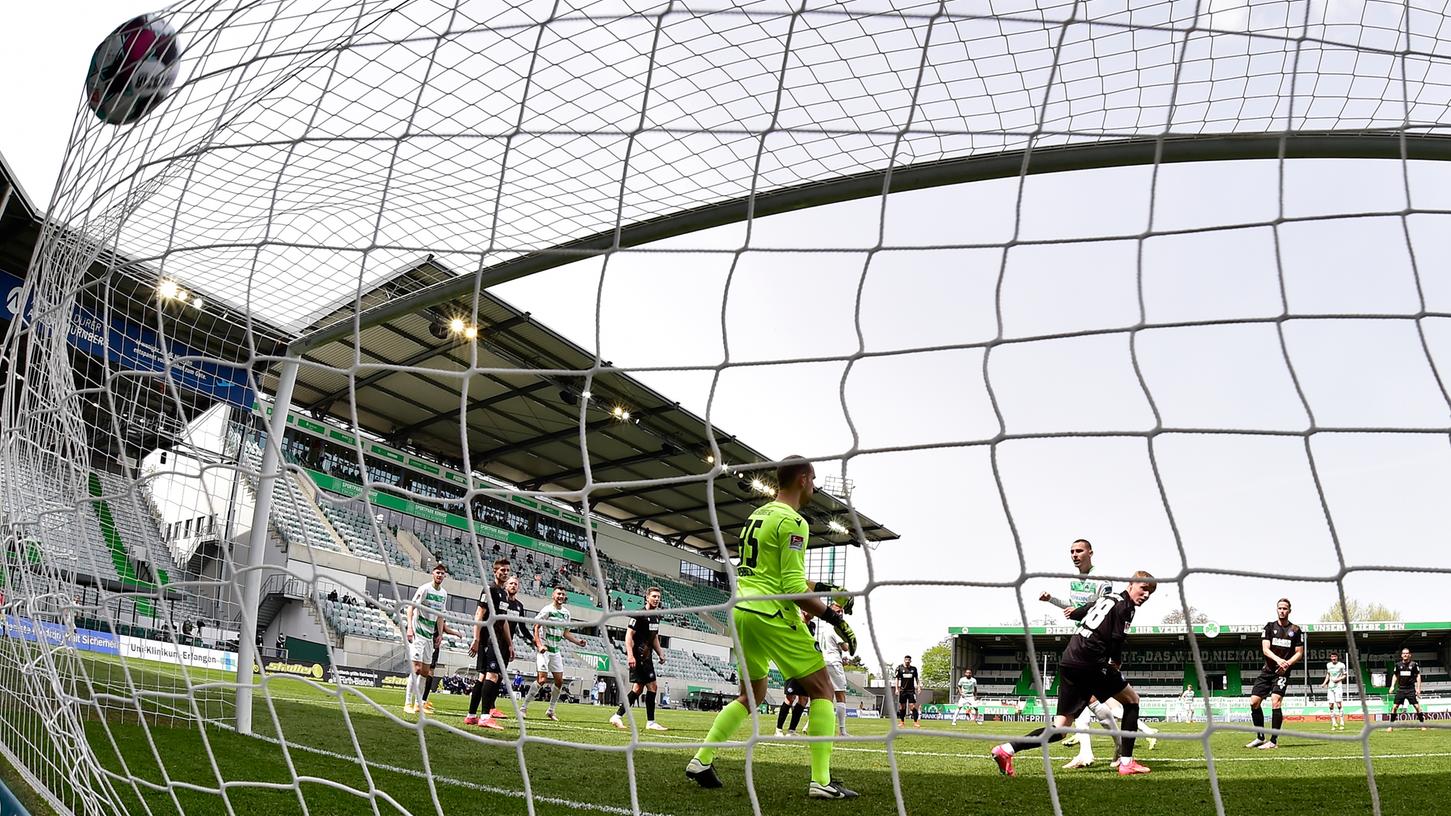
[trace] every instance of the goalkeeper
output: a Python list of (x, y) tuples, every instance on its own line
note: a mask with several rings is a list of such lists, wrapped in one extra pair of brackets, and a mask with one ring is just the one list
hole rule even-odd
[[(765, 699), (769, 662), (774, 661), (784, 676), (797, 679), (802, 692), (811, 699), (807, 732), (812, 737), (832, 736), (834, 690), (822, 655), (797, 610), (805, 610), (836, 630), (851, 654), (857, 650), (856, 637), (840, 613), (818, 597), (809, 595), (796, 600), (774, 600), (762, 596), (831, 593), (849, 614), (853, 599), (837, 587), (805, 581), (804, 559), (810, 529), (798, 510), (810, 503), (815, 491), (813, 466), (799, 455), (786, 458), (776, 472), (778, 491), (775, 500), (755, 510), (740, 533), (737, 597), (732, 617), (738, 641), (742, 688), (740, 696), (722, 709), (707, 734), (707, 743), (729, 742), (757, 702)], [(842, 799), (857, 797), (857, 793), (832, 780), (830, 769), (831, 741), (810, 742), (811, 776), (808, 793), (811, 798)], [(722, 787), (711, 763), (717, 750), (709, 744), (697, 751), (686, 770), (687, 778), (706, 788)]]

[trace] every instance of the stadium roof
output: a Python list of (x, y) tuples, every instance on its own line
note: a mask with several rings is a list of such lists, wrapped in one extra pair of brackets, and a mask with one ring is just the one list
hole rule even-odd
[[(728, 547), (751, 510), (768, 499), (769, 467), (749, 467), (776, 458), (753, 448), (628, 375), (568, 339), (486, 291), (477, 298), (404, 314), (305, 352), (292, 407), (372, 430), (397, 445), (429, 451), (532, 490), (578, 492), (587, 484), (580, 432), (587, 441), (593, 511), (704, 551), (716, 548), (707, 483), (717, 447), (728, 471), (714, 479), (714, 509)], [(407, 267), (378, 288), (317, 319), (318, 326), (332, 325), (354, 313), (458, 275), (438, 260), (428, 258)], [(855, 528), (846, 499), (821, 492), (806, 511), (816, 545), (855, 543)], [(868, 517), (857, 515), (866, 543), (894, 539), (898, 535)], [(454, 318), (478, 330), (473, 342), (447, 327)], [(264, 390), (276, 391), (276, 368), (263, 381)]]
[[(593, 512), (706, 552), (715, 549), (707, 490), (713, 439), (729, 471), (715, 479), (714, 507), (728, 547), (748, 514), (768, 497), (750, 481), (757, 476), (769, 480), (769, 471), (747, 467), (773, 459), (716, 427), (708, 437), (704, 420), (623, 372), (596, 369), (596, 356), (485, 291), (478, 300), (435, 306), (364, 328), (355, 347), (352, 335), (307, 352), (292, 407), (354, 425), (380, 436), (464, 464), (462, 440), (467, 439), (470, 467), (532, 490), (578, 491), (586, 484), (580, 447), (580, 394), (591, 393), (583, 418), (593, 480)], [(207, 305), (199, 311), (160, 312), (170, 336), (198, 352), (228, 360), (250, 346), (261, 356), (281, 356), (289, 333), (201, 293)], [(147, 326), (157, 321), (155, 289), (159, 277), (146, 265), (104, 255), (88, 274), (108, 277), (107, 295), (112, 308)], [(459, 276), (440, 261), (427, 256), (372, 289), (317, 317), (311, 328), (331, 326), (355, 313)], [(0, 258), (22, 275), (42, 218), (0, 156), (0, 196), (14, 190), (0, 220)], [(807, 511), (816, 546), (857, 542), (846, 498), (821, 492)], [(478, 325), (477, 359), (470, 359), (467, 340), (454, 334), (434, 334), (452, 316)], [(866, 543), (898, 538), (896, 534), (868, 517), (857, 516)], [(277, 366), (259, 361), (262, 390), (275, 394)], [(144, 395), (159, 416), (170, 402), (165, 392)], [(90, 422), (101, 449), (106, 422)], [(207, 404), (183, 393), (189, 411)], [(456, 375), (471, 365), (481, 370), (466, 380)], [(32, 232), (23, 243), (12, 240), (25, 229)], [(629, 410), (628, 421), (612, 412)], [(165, 443), (153, 434), (146, 443)]]
[[(23, 188), (6, 160), (0, 154), (0, 257), (11, 263), (17, 262), (14, 253), (8, 252), (16, 235), (28, 230), (33, 230), (38, 226), (39, 215), (33, 202)], [(27, 250), (33, 242), (27, 240), (23, 245)]]

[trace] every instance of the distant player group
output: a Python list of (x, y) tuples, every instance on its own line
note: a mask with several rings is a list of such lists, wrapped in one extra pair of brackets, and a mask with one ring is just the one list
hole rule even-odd
[[(519, 580), (511, 574), (510, 560), (501, 558), (493, 564), (494, 582), (481, 593), (474, 617), (474, 635), (468, 651), (476, 659), (477, 681), (472, 689), (466, 725), (503, 731), (506, 714), (496, 707), (497, 698), (504, 689), (505, 666), (515, 658), (512, 627), (508, 617), (523, 618), (527, 612), (518, 598)], [(410, 603), (404, 628), (412, 671), (406, 687), (404, 713), (433, 714), (433, 706), (427, 701), (444, 634), (461, 635), (447, 626), (444, 615), (449, 595), (442, 585), (448, 570), (441, 562), (432, 569), (432, 582), (419, 587)], [(563, 642), (585, 647), (586, 642), (569, 631), (573, 621), (564, 588), (554, 588), (551, 601), (535, 615), (532, 636), (536, 652), (536, 682), (539, 688), (551, 688), (545, 717), (557, 722), (557, 704), (565, 686)], [(664, 661), (664, 653), (658, 639), (661, 613), (649, 614), (661, 606), (661, 589), (655, 586), (646, 591), (644, 613), (635, 615), (625, 637), (632, 688), (628, 697), (630, 705), (643, 698), (647, 709), (647, 730), (669, 730), (655, 721), (657, 686), (654, 658)], [(518, 715), (526, 718), (534, 687), (527, 684), (519, 691)], [(621, 704), (609, 722), (624, 729), (625, 704)]]
[[(807, 581), (803, 562), (810, 530), (800, 511), (814, 496), (815, 468), (801, 457), (790, 457), (777, 470), (777, 497), (752, 513), (741, 533), (734, 625), (742, 670), (740, 695), (718, 712), (705, 741), (685, 768), (685, 777), (704, 788), (724, 787), (713, 763), (719, 744), (729, 742), (765, 695), (770, 663), (788, 679), (776, 726), (777, 736), (796, 734), (804, 715), (810, 737), (846, 736), (844, 656), (856, 653), (856, 637), (846, 621), (854, 599), (841, 588)], [(1112, 767), (1122, 777), (1151, 772), (1134, 757), (1141, 734), (1152, 751), (1156, 731), (1140, 719), (1140, 696), (1122, 673), (1123, 647), (1136, 612), (1158, 589), (1154, 576), (1141, 570), (1116, 594), (1108, 581), (1095, 577), (1091, 542), (1074, 540), (1069, 553), (1076, 570), (1065, 601), (1045, 591), (1039, 599), (1058, 607), (1078, 626), (1059, 658), (1057, 704), (1051, 728), (1037, 728), (1021, 738), (995, 746), (990, 755), (1003, 775), (1015, 776), (1014, 758), (1019, 752), (1062, 740), (1072, 732), (1080, 752), (1064, 768), (1083, 768), (1095, 763), (1088, 729), (1094, 721), (1115, 734)], [(494, 583), (480, 595), (469, 649), (478, 672), (465, 724), (499, 730), (505, 714), (494, 707), (514, 652), (509, 620), (525, 615), (507, 559), (494, 563)], [(1283, 720), (1281, 708), (1292, 668), (1305, 658), (1303, 631), (1290, 621), (1291, 601), (1282, 597), (1262, 633), (1263, 668), (1254, 682), (1249, 704), (1257, 735), (1246, 747), (1263, 750), (1276, 749)], [(405, 713), (429, 713), (430, 680), (444, 634), (459, 635), (443, 621), (449, 595), (441, 586), (448, 570), (440, 563), (412, 599), (405, 630), (413, 673), (406, 688)], [(642, 614), (634, 615), (625, 637), (631, 689), (609, 721), (622, 729), (628, 707), (644, 700), (648, 730), (668, 730), (655, 721), (657, 687), (655, 661), (666, 661), (659, 637), (661, 591), (649, 588)], [(571, 633), (566, 591), (556, 588), (551, 602), (534, 617), (533, 638), (537, 653), (537, 684), (553, 686), (546, 717), (552, 721), (564, 683), (562, 642), (586, 643)], [(898, 727), (921, 727), (920, 670), (907, 655), (891, 677)], [(834, 800), (858, 796), (831, 774), (832, 740), (811, 741), (809, 797)], [(1420, 717), (1420, 668), (1406, 649), (1394, 670), (1397, 691), (1391, 721), (1408, 702)], [(953, 726), (961, 719), (983, 722), (976, 677), (966, 668), (954, 684)], [(1343, 696), (1349, 670), (1331, 653), (1323, 684), (1332, 713), (1332, 728), (1344, 730)], [(1189, 686), (1180, 701), (1192, 721), (1194, 688)], [(1271, 730), (1267, 737), (1262, 703), (1271, 701)], [(518, 713), (527, 717), (528, 687)]]
[[(1086, 767), (1094, 762), (1087, 732), (1090, 715), (1108, 730), (1126, 732), (1115, 739), (1116, 749), (1112, 766), (1123, 776), (1146, 774), (1151, 770), (1134, 758), (1138, 734), (1145, 734), (1151, 751), (1154, 746), (1153, 728), (1139, 720), (1140, 703), (1138, 694), (1122, 674), (1122, 648), (1137, 609), (1151, 597), (1157, 586), (1152, 574), (1137, 571), (1126, 589), (1113, 595), (1108, 582), (1093, 578), (1092, 544), (1080, 538), (1070, 546), (1070, 556), (1079, 575), (1071, 581), (1067, 602), (1045, 592), (1039, 599), (1062, 608), (1065, 617), (1080, 624), (1059, 659), (1059, 691), (1052, 731), (1039, 727), (1021, 739), (994, 746), (990, 754), (1003, 775), (1015, 776), (1014, 757), (1019, 751), (1062, 740), (1071, 721), (1081, 752), (1065, 768)], [(1282, 704), (1293, 668), (1305, 658), (1303, 629), (1290, 621), (1291, 601), (1283, 597), (1276, 602), (1276, 618), (1264, 626), (1260, 645), (1265, 661), (1253, 685), (1250, 700), (1251, 716), (1258, 733), (1245, 747), (1260, 750), (1276, 750), (1283, 721)], [(1419, 704), (1420, 668), (1405, 648), (1395, 669), (1396, 700), (1389, 719), (1394, 722), (1403, 704), (1410, 703), (1424, 721)], [(1332, 730), (1344, 730), (1343, 695), (1349, 671), (1336, 653), (1331, 653), (1322, 684), (1331, 708)], [(1194, 692), (1191, 685), (1180, 698), (1186, 717), (1192, 721)], [(1263, 702), (1269, 698), (1272, 714), (1270, 734), (1266, 735)]]

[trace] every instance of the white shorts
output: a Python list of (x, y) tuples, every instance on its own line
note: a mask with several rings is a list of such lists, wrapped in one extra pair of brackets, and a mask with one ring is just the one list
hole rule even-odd
[(834, 691), (843, 692), (848, 690), (845, 672), (842, 664), (828, 662), (826, 665), (828, 676), (832, 684)]
[(564, 664), (562, 652), (557, 652), (539, 651), (536, 656), (536, 662), (537, 672), (542, 673), (563, 673), (564, 669)]
[(1327, 689), (1327, 702), (1331, 704), (1338, 704), (1343, 702), (1343, 689), (1338, 686), (1329, 686)]
[(428, 665), (432, 662), (433, 646), (433, 639), (416, 633), (408, 644), (408, 657), (410, 661)]
[(975, 696), (959, 696), (957, 706), (975, 708), (977, 705), (977, 700)]

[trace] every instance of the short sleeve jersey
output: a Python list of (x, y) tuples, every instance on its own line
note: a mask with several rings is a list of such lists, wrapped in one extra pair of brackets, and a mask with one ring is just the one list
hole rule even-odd
[(805, 578), (804, 556), (809, 537), (809, 528), (803, 517), (790, 506), (778, 501), (773, 501), (755, 510), (748, 519), (741, 532), (739, 563), (737, 567), (738, 607), (769, 616), (779, 614), (789, 617), (797, 615), (795, 602), (787, 600), (751, 600), (758, 596), (804, 593), (808, 591)]
[(1096, 601), (1081, 618), (1079, 630), (1070, 639), (1060, 660), (1061, 665), (1093, 668), (1120, 659), (1123, 645), (1137, 608), (1125, 592), (1106, 596)]
[(567, 624), (573, 619), (568, 607), (555, 607), (552, 603), (543, 607), (536, 616), (536, 620), (557, 625), (546, 625), (541, 627), (542, 640), (545, 646), (545, 651), (552, 653), (559, 652), (563, 641)]
[(448, 592), (441, 588), (434, 588), (430, 582), (418, 587), (412, 599), (414, 606), (414, 632), (416, 636), (432, 639), (436, 634), (438, 617), (447, 606)]
[(832, 625), (816, 625), (814, 631), (815, 639), (825, 661), (829, 664), (840, 665), (843, 659), (841, 648), (842, 641)]
[(1333, 689), (1339, 689), (1347, 676), (1346, 664), (1338, 661), (1326, 664), (1326, 674), (1328, 682), (1328, 686)]
[(960, 677), (957, 682), (958, 691), (960, 696), (970, 697), (975, 696), (978, 682), (976, 678), (966, 677)]
[(653, 649), (660, 629), (661, 615), (655, 614), (646, 614), (633, 617), (630, 628), (633, 633), (633, 646), (637, 660), (644, 659), (652, 659)]
[[(1303, 646), (1303, 634), (1299, 626), (1291, 623), (1281, 626), (1277, 620), (1268, 622), (1265, 626), (1262, 635), (1262, 640), (1269, 641), (1271, 653), (1282, 659), (1287, 660), (1294, 656), (1296, 649)], [(1264, 671), (1273, 672), (1278, 671), (1278, 665), (1266, 658)]]
[(895, 678), (898, 686), (903, 693), (915, 692), (918, 684), (919, 676), (919, 670), (917, 666), (909, 666), (904, 665), (896, 667)]
[(1097, 599), (1112, 594), (1111, 581), (1093, 578), (1090, 574), (1084, 574), (1070, 580), (1069, 587), (1069, 602), (1071, 608), (1077, 608), (1094, 603)]
[(1414, 689), (1417, 680), (1421, 674), (1421, 670), (1418, 661), (1399, 661), (1394, 668), (1396, 677), (1397, 687), (1401, 689)]
[(502, 643), (505, 639), (505, 628), (507, 621), (497, 620), (498, 616), (509, 614), (511, 610), (507, 593), (504, 588), (496, 585), (490, 585), (483, 590), (477, 604), (485, 610), (483, 621), (494, 621), (492, 634), (489, 627), (485, 626), (482, 631), (482, 638), (487, 639), (495, 635)]

